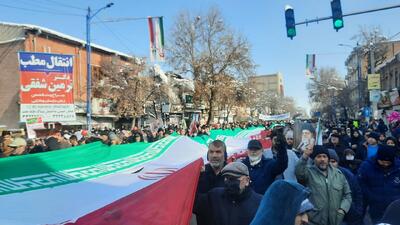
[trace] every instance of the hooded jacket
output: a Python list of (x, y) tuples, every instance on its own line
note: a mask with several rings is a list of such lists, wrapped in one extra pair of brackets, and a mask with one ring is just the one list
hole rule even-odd
[(315, 207), (315, 211), (309, 212), (309, 217), (310, 225), (340, 225), (343, 219), (343, 215), (337, 212), (340, 208), (347, 213), (350, 209), (352, 200), (350, 187), (344, 175), (339, 169), (328, 166), (328, 175), (326, 178), (320, 169), (314, 165), (308, 166), (308, 161), (301, 157), (301, 158), (296, 166), (296, 175), (299, 182), (305, 184), (305, 186), (311, 189), (310, 201)]
[(278, 180), (273, 183), (263, 197), (256, 214), (253, 220), (250, 225), (294, 225), (295, 222), (295, 218), (299, 211), (301, 204), (310, 194), (308, 190), (303, 186), (297, 183), (288, 181)]
[(400, 161), (395, 161), (389, 169), (385, 171), (380, 167), (375, 158), (366, 160), (362, 163), (359, 170), (358, 177), (359, 183), (363, 191), (365, 202), (366, 200), (366, 206), (369, 205), (369, 212), (372, 220), (375, 224), (382, 217), (385, 210), (391, 202), (395, 200), (400, 199)]

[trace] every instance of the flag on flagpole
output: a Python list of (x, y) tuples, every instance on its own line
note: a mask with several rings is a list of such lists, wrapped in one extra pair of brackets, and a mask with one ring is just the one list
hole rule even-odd
[(163, 21), (163, 17), (148, 17), (148, 21), (150, 40), (150, 58), (153, 63), (155, 60), (160, 61), (164, 61), (165, 57), (164, 50), (164, 38)]
[(306, 57), (306, 77), (310, 78), (314, 76), (314, 73), (316, 69), (315, 58), (315, 54), (307, 54)]
[(322, 132), (323, 134), (321, 124), (321, 120), (319, 117), (317, 126), (316, 131), (316, 145), (323, 145), (322, 136)]

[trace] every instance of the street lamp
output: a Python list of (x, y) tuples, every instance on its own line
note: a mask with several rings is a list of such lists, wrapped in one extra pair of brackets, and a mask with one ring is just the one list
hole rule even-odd
[(91, 121), (91, 91), (92, 87), (91, 80), (92, 80), (91, 73), (91, 39), (90, 32), (91, 20), (101, 11), (107, 8), (110, 8), (115, 3), (110, 3), (105, 6), (99, 9), (92, 14), (91, 13), (91, 9), (89, 6), (87, 10), (86, 21), (86, 44), (87, 64), (87, 111), (86, 109), (87, 117), (87, 129), (90, 134), (92, 126)]

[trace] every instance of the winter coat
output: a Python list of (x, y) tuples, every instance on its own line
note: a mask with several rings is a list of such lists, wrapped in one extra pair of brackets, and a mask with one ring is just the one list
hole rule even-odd
[(344, 175), (339, 169), (328, 166), (328, 175), (327, 177), (314, 165), (309, 166), (304, 158), (302, 156), (296, 166), (296, 175), (298, 180), (311, 190), (310, 201), (315, 205), (315, 210), (309, 213), (309, 217), (310, 225), (340, 225), (344, 216), (338, 212), (339, 208), (343, 210), (347, 213), (350, 209), (352, 200), (350, 187)]
[(250, 163), (249, 157), (246, 157), (243, 162), (249, 169), (249, 173), (251, 182), (250, 185), (253, 190), (257, 193), (263, 195), (268, 188), (274, 181), (277, 176), (281, 174), (287, 169), (288, 165), (288, 155), (285, 147), (284, 149), (278, 151), (276, 159), (267, 159), (262, 155), (261, 161), (257, 164), (253, 166)]
[(221, 173), (217, 174), (216, 175), (210, 164), (206, 164), (205, 166), (205, 170), (202, 172), (200, 174), (197, 190), (198, 193), (206, 193), (212, 189), (216, 187), (224, 187), (224, 179)]
[(388, 127), (386, 125), (383, 121), (380, 121), (377, 127), (377, 131), (381, 134), (386, 134), (387, 130), (388, 132)]
[(224, 188), (214, 188), (206, 194), (199, 194), (196, 200), (194, 210), (194, 214), (201, 216), (206, 217), (209, 222), (208, 225), (246, 225), (250, 224), (256, 213), (262, 198), (262, 195), (257, 194), (250, 188), (246, 188), (239, 198), (233, 198), (226, 193)]
[(363, 223), (363, 195), (362, 190), (359, 184), (356, 176), (349, 170), (345, 168), (341, 167), (339, 167), (339, 169), (343, 174), (345, 176), (348, 183), (350, 187), (352, 199), (352, 203), (348, 213), (345, 215), (344, 220), (346, 223), (346, 225), (362, 225)]
[[(288, 149), (287, 151), (288, 161), (288, 165), (287, 169), (283, 172), (283, 179), (287, 181), (292, 181), (297, 182), (297, 181), (295, 173), (295, 167), (299, 159), (294, 151)], [(273, 153), (272, 150), (269, 150), (264, 152), (264, 156), (267, 158), (276, 158)]]
[[(204, 171), (200, 173), (200, 175), (197, 188), (197, 193), (202, 194), (209, 192), (211, 190), (216, 187), (224, 187), (224, 178), (221, 173), (217, 174), (216, 175), (210, 164), (206, 164), (205, 166), (205, 170)], [(210, 223), (206, 220), (208, 218), (201, 215), (197, 215), (196, 219), (197, 221), (197, 225), (207, 225)]]
[(366, 160), (362, 163), (359, 170), (358, 177), (359, 183), (363, 191), (366, 206), (369, 206), (369, 213), (373, 222), (376, 223), (382, 216), (385, 210), (389, 204), (395, 200), (400, 199), (400, 161), (394, 162), (389, 170), (385, 171), (380, 167), (375, 158)]
[(303, 186), (297, 183), (280, 180), (273, 183), (264, 195), (256, 214), (256, 215), (250, 225), (294, 225), (295, 221), (295, 218), (299, 211), (302, 202), (309, 196), (310, 192)]

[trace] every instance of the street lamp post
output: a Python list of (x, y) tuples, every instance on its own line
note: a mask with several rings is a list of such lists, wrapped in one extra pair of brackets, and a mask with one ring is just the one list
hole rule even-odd
[(87, 103), (86, 107), (87, 119), (87, 129), (90, 134), (92, 128), (91, 119), (91, 96), (92, 86), (91, 81), (92, 83), (91, 70), (91, 39), (90, 32), (91, 24), (91, 20), (101, 11), (112, 6), (115, 3), (110, 3), (105, 6), (99, 9), (95, 12), (92, 15), (91, 10), (91, 9), (92, 8), (88, 7), (86, 18), (86, 44), (87, 64)]

